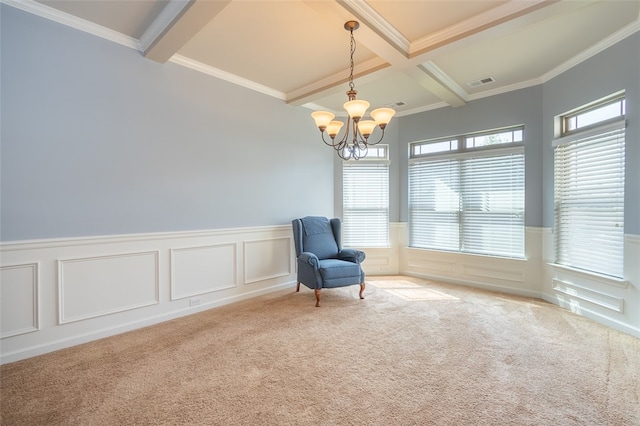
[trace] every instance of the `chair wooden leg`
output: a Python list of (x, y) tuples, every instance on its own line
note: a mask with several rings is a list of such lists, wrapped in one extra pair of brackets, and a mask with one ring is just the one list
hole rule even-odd
[(314, 291), (316, 299), (316, 307), (320, 307), (320, 302), (321, 290), (319, 289), (314, 289)]
[(360, 283), (360, 290), (359, 295), (360, 299), (364, 299), (363, 293), (365, 289), (365, 282), (361, 282), (363, 283)]
[(300, 288), (300, 282), (297, 282), (296, 292), (299, 292)]

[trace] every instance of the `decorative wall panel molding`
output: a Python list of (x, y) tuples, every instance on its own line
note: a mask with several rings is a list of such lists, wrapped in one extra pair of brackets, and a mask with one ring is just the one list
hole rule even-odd
[(59, 323), (64, 324), (138, 308), (159, 303), (159, 274), (158, 251), (134, 253), (62, 260), (58, 261), (59, 285)]
[(520, 283), (524, 281), (524, 275), (523, 271), (511, 271), (502, 269), (479, 267), (475, 265), (463, 265), (463, 273), (466, 275), (510, 281), (516, 282)]
[(553, 279), (553, 290), (562, 294), (569, 300), (564, 301), (572, 305), (575, 301), (575, 300), (588, 302), (619, 313), (624, 313), (624, 299), (614, 296), (606, 294), (581, 286), (565, 281), (557, 279)]
[[(180, 317), (295, 285), (294, 260), (292, 253), (292, 231), (290, 225), (278, 225), (192, 231), (19, 241), (0, 243), (0, 294), (2, 313), (2, 344), (0, 348), (0, 363), (11, 362)], [(238, 285), (250, 281), (250, 286)]]
[(422, 258), (411, 257), (408, 261), (408, 266), (432, 270), (435, 271), (448, 273), (452, 273), (455, 271), (456, 263), (454, 262), (441, 261), (433, 260)]
[(282, 237), (248, 241), (244, 241), (244, 283), (247, 284), (290, 275), (292, 272), (292, 253), (291, 248), (292, 242), (291, 237)]
[(237, 283), (236, 265), (237, 261), (237, 243), (232, 243), (206, 246), (171, 249), (171, 300), (179, 299), (235, 287)]
[(371, 255), (367, 254), (366, 258), (362, 266), (365, 274), (374, 275), (381, 272), (386, 274), (393, 273), (396, 268), (394, 268), (393, 261), (390, 256), (380, 255)]
[(559, 274), (578, 277), (582, 280), (590, 281), (596, 283), (603, 284), (609, 286), (621, 288), (627, 288), (630, 283), (626, 280), (620, 279), (599, 274), (555, 263), (548, 264), (553, 270)]
[(39, 284), (37, 263), (4, 266), (0, 268), (0, 338), (7, 338), (39, 330), (39, 303), (38, 290)]

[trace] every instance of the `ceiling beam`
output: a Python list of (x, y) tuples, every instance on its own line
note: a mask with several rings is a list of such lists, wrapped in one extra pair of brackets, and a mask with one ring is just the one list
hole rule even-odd
[(443, 46), (447, 45), (501, 24), (532, 12), (543, 7), (556, 3), (561, 0), (511, 0), (492, 9), (462, 21), (456, 24), (419, 39), (412, 42), (408, 54), (409, 57), (413, 58)]
[[(346, 21), (353, 20), (354, 16), (362, 21), (358, 30), (354, 33), (357, 43), (364, 46), (377, 56), (355, 66), (354, 77), (361, 83), (385, 73), (391, 71), (391, 68), (406, 66), (408, 53), (389, 42), (379, 29), (373, 27), (371, 21), (381, 28), (390, 28), (389, 24), (382, 24), (383, 19), (362, 0), (334, 1), (324, 1), (302, 0), (306, 4), (324, 19), (340, 29)], [(337, 87), (346, 83), (348, 79), (348, 69), (345, 70), (303, 87), (294, 90), (286, 94), (287, 103), (300, 106), (308, 103), (320, 97), (334, 93)], [(400, 32), (394, 32), (395, 37)], [(408, 40), (405, 45), (408, 49)]]
[(410, 68), (404, 71), (424, 88), (438, 97), (450, 106), (455, 107), (466, 105), (466, 100), (467, 95), (462, 88), (453, 81), (432, 62), (429, 61)]
[[(337, 86), (344, 85), (345, 93), (348, 88), (347, 84), (348, 80), (348, 71), (344, 71), (330, 76), (306, 86), (296, 89), (286, 94), (286, 103), (293, 105), (300, 106), (313, 101), (318, 98), (335, 93)], [(366, 82), (367, 78), (372, 78), (374, 73), (378, 76), (381, 70), (389, 69), (389, 64), (379, 58), (374, 58), (358, 65), (359, 72), (354, 72), (354, 79), (358, 79), (359, 82)]]
[[(195, 35), (220, 13), (232, 0), (225, 0), (210, 1), (206, 0), (190, 0), (186, 2), (181, 0), (171, 0), (165, 8), (167, 12), (160, 15), (154, 24), (147, 30), (156, 34), (149, 36), (145, 35), (148, 40), (143, 53), (146, 58), (161, 63), (165, 63), (176, 53)], [(158, 25), (158, 21), (167, 23)]]

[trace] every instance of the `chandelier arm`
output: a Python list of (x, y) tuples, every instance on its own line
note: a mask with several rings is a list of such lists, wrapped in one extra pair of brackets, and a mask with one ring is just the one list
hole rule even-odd
[[(348, 139), (350, 132), (350, 126), (352, 125), (351, 120), (352, 122), (351, 117), (347, 117), (347, 121), (345, 126), (344, 127), (344, 134), (342, 138), (340, 139), (338, 143), (344, 144), (346, 145), (348, 143)], [(337, 146), (337, 142), (335, 145), (334, 143), (334, 147)]]
[(381, 134), (379, 138), (376, 142), (367, 142), (368, 145), (375, 145), (379, 143), (383, 140), (384, 136), (385, 129), (381, 129)]
[(342, 139), (344, 140), (339, 141), (334, 147), (334, 148), (339, 154), (345, 150), (347, 147), (348, 149), (348, 144), (346, 140)]
[(322, 137), (322, 141), (328, 146), (333, 147), (335, 147), (335, 139), (331, 139), (331, 142), (327, 142), (325, 139), (325, 131), (322, 131), (321, 133)]

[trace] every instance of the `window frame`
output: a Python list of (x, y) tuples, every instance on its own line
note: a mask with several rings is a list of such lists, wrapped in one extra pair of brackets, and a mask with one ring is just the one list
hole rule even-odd
[[(589, 274), (615, 279), (624, 279), (624, 208), (626, 163), (626, 102), (625, 93), (621, 92), (560, 115), (556, 117), (560, 130), (560, 135), (552, 141), (554, 166), (554, 229), (553, 233), (554, 265), (577, 270)], [(582, 160), (582, 174), (579, 169), (578, 158), (594, 154), (594, 144), (611, 144), (596, 148), (600, 154), (604, 149), (619, 167), (613, 170), (607, 168), (604, 178), (596, 182), (601, 186), (614, 180), (618, 183), (612, 192), (610, 187), (605, 191), (612, 214), (607, 216), (607, 219), (617, 218), (614, 225), (603, 226), (602, 222), (596, 222), (597, 212), (581, 209), (581, 215), (588, 214), (584, 220), (573, 219), (569, 213), (573, 206), (578, 206), (591, 199), (588, 206), (596, 206), (600, 209), (608, 207), (601, 199), (603, 190), (594, 188), (594, 180), (587, 180), (586, 176), (595, 176), (588, 173), (592, 168), (603, 167), (594, 160)], [(576, 117), (618, 103), (620, 104), (619, 115), (612, 117), (605, 117), (601, 120), (569, 130), (566, 123)], [(597, 238), (600, 244), (588, 243), (579, 243), (588, 237), (593, 239)], [(593, 255), (611, 260), (601, 263), (589, 257)], [(577, 158), (567, 165), (565, 158), (569, 155)], [(559, 182), (559, 174), (569, 176), (563, 181)], [(558, 171), (559, 163), (567, 166)], [(569, 200), (559, 198), (559, 196), (571, 197)], [(610, 247), (614, 247), (618, 252), (612, 252)], [(573, 228), (575, 234), (569, 234)]]
[[(415, 142), (409, 144), (409, 174), (408, 178), (409, 186), (409, 205), (410, 247), (424, 249), (482, 256), (500, 257), (514, 259), (525, 259), (524, 239), (525, 223), (525, 198), (524, 129), (524, 124), (469, 133), (448, 137), (438, 138)], [(517, 155), (521, 157), (522, 168), (515, 171), (522, 175), (521, 199), (521, 209), (516, 208), (515, 211), (522, 212), (515, 216), (521, 216), (521, 249), (516, 253), (499, 253), (494, 249), (489, 253), (483, 251), (463, 248), (466, 245), (478, 243), (478, 240), (470, 239), (469, 229), (463, 228), (467, 216), (476, 212), (468, 209), (468, 201), (473, 198), (473, 193), (465, 193), (460, 185), (466, 181), (462, 180), (457, 183), (459, 190), (458, 207), (455, 214), (458, 229), (457, 233), (458, 249), (447, 249), (435, 247), (429, 247), (422, 244), (418, 246), (411, 239), (413, 232), (411, 220), (413, 215), (413, 203), (411, 176), (413, 165), (422, 163), (446, 161), (458, 161), (458, 171), (465, 167), (464, 161), (471, 162), (483, 158), (489, 159), (509, 156), (510, 155)], [(490, 135), (499, 135), (504, 133), (511, 133), (511, 141), (481, 146), (468, 146), (467, 139)], [(449, 143), (450, 149), (445, 151), (423, 153), (421, 147), (442, 143)], [(499, 215), (499, 211), (492, 211), (488, 216)], [(455, 140), (457, 147), (453, 148)], [(461, 174), (458, 179), (462, 179)]]
[[(390, 247), (390, 234), (389, 230), (390, 202), (389, 184), (390, 176), (389, 146), (385, 144), (377, 144), (369, 148), (367, 155), (356, 160), (352, 159), (342, 161), (342, 207), (343, 229), (342, 236), (344, 245), (348, 247), (375, 248), (386, 248)], [(365, 239), (359, 241), (349, 239), (349, 217), (346, 198), (347, 192), (345, 189), (345, 168), (369, 167), (370, 165), (384, 166), (386, 170), (386, 191), (382, 197), (387, 199), (383, 214), (386, 224), (385, 228), (378, 236), (383, 235), (384, 242), (372, 242), (373, 239), (369, 240)], [(377, 155), (373, 156), (369, 155), (375, 152)]]
[[(613, 123), (620, 121), (622, 117), (626, 117), (626, 99), (624, 91), (572, 110), (559, 116), (560, 126), (559, 139), (565, 137), (575, 135)], [(620, 114), (597, 122), (582, 126), (577, 123), (578, 118), (584, 115), (617, 103), (620, 103)], [(569, 123), (572, 119), (576, 119), (576, 125), (574, 129), (570, 129)]]

